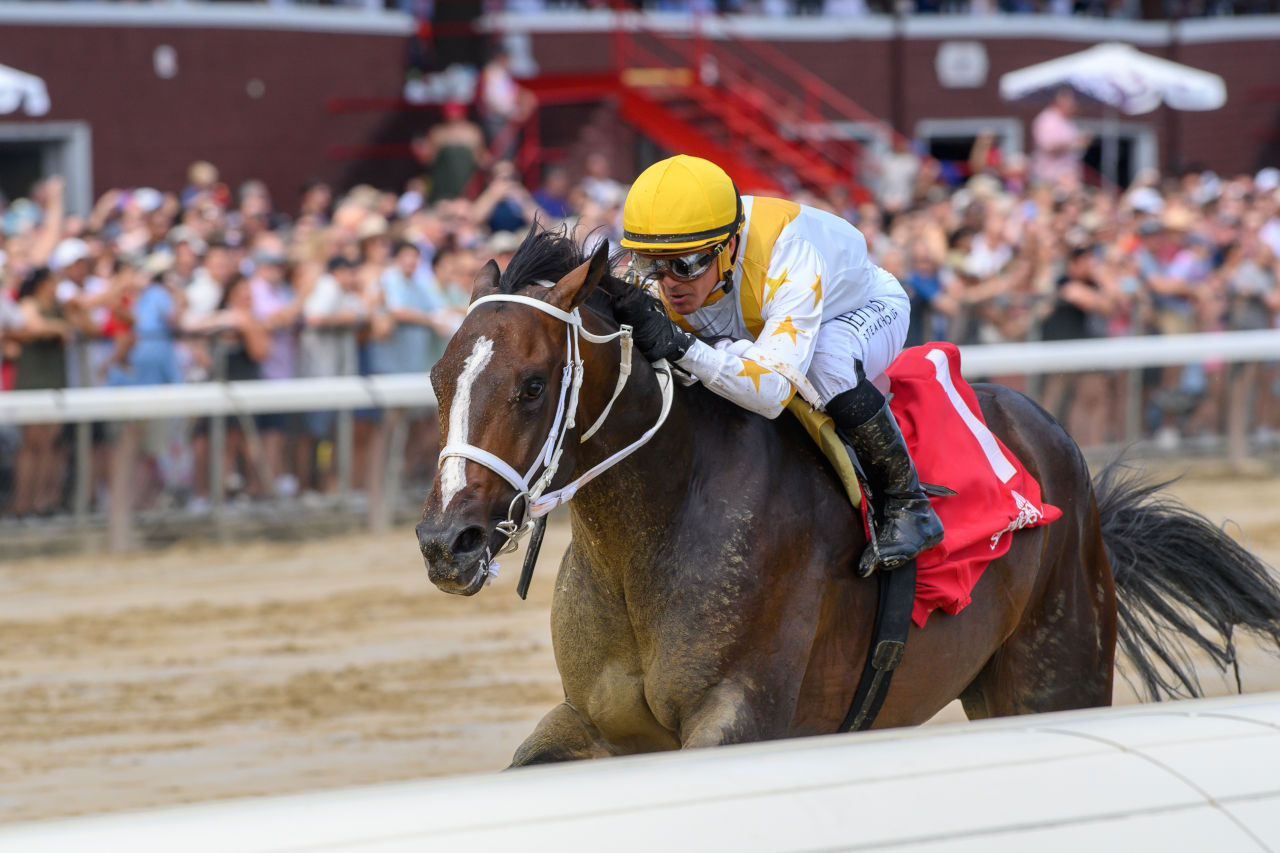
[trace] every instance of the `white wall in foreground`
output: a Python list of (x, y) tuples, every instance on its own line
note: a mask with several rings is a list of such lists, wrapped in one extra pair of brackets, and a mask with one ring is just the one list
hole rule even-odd
[(779, 742), (279, 797), (0, 827), (0, 850), (10, 853), (78, 851), (314, 853), (489, 850), (515, 851), (784, 851), (855, 850), (932, 851), (1280, 851), (1280, 697), (1279, 693), (1025, 717), (1001, 721)]

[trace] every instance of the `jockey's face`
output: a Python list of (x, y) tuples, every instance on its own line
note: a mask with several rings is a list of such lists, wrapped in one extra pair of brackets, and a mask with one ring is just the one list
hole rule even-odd
[(675, 278), (668, 272), (662, 278), (660, 284), (664, 297), (671, 308), (681, 315), (691, 314), (702, 306), (719, 282), (718, 264), (713, 264), (694, 280), (686, 281)]
[[(685, 279), (674, 275), (670, 267), (663, 270), (660, 286), (664, 297), (671, 308), (681, 315), (691, 314), (702, 306), (720, 283), (720, 264), (713, 259), (704, 271), (693, 279)], [(724, 250), (733, 252), (737, 237)]]

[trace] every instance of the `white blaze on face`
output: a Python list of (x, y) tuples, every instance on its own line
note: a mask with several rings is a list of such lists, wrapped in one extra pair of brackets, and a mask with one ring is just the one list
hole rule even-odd
[[(476, 341), (470, 354), (464, 362), (464, 369), (458, 378), (450, 408), (447, 440), (452, 443), (470, 443), (469, 426), (472, 391), (474, 383), (491, 359), (493, 352), (493, 341), (481, 335)], [(449, 457), (442, 463), (441, 472), (442, 509), (447, 509), (452, 500), (465, 485), (465, 472), (466, 460), (459, 457)]]

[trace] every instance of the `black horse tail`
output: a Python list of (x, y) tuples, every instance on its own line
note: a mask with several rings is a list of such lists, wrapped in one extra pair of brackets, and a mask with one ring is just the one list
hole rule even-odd
[(1280, 646), (1280, 585), (1270, 568), (1207, 519), (1162, 492), (1172, 481), (1143, 483), (1137, 474), (1119, 462), (1112, 462), (1095, 478), (1094, 487), (1103, 538), (1117, 588), (1118, 645), (1135, 671), (1133, 675), (1151, 700), (1202, 695), (1189, 652), (1198, 646), (1223, 673), (1229, 665), (1234, 671), (1237, 689), (1242, 689), (1233, 631), (1238, 626)]

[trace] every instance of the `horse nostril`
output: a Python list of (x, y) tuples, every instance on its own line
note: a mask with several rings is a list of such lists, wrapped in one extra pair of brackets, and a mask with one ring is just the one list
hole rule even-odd
[(484, 547), (487, 537), (483, 528), (476, 525), (472, 525), (463, 530), (454, 540), (452, 544), (452, 550), (455, 555), (469, 554), (479, 550)]

